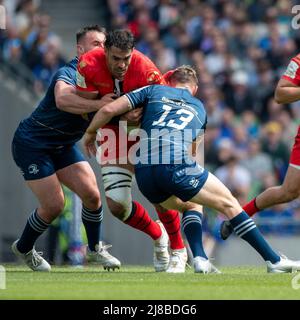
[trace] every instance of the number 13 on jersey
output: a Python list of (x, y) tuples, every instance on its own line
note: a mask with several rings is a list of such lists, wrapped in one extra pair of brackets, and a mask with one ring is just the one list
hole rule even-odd
[[(175, 114), (177, 115), (181, 115), (178, 119), (174, 120), (174, 119), (167, 121), (167, 118), (172, 108), (171, 106), (164, 104), (166, 105), (163, 105), (164, 112), (159, 119), (160, 120), (153, 121), (152, 125), (155, 126), (159, 125), (157, 126), (165, 127), (165, 126), (177, 129), (177, 130), (181, 130), (185, 128), (189, 122), (193, 119), (194, 115), (191, 111), (185, 109), (181, 109), (177, 110)], [(180, 122), (175, 122), (176, 120)]]

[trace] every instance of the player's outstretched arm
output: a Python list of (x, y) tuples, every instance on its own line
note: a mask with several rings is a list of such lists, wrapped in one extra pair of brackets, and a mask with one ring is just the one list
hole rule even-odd
[(95, 115), (92, 121), (87, 129), (85, 134), (83, 138), (83, 143), (85, 152), (89, 157), (92, 155), (96, 155), (96, 149), (95, 145), (96, 137), (96, 133), (98, 129), (103, 127), (106, 124), (114, 117), (122, 114), (132, 109), (131, 104), (126, 96), (123, 96), (112, 102), (106, 105), (99, 110)]
[(99, 110), (95, 115), (92, 121), (86, 131), (88, 133), (95, 133), (98, 129), (103, 127), (105, 125), (114, 117), (122, 114), (131, 110), (132, 109), (132, 105), (131, 104), (126, 96), (122, 96), (116, 100), (106, 105)]
[(300, 100), (300, 87), (287, 80), (282, 78), (279, 81), (275, 91), (275, 101), (280, 104), (285, 104), (294, 102)]
[(77, 94), (75, 89), (72, 85), (68, 84), (63, 81), (57, 81), (54, 89), (55, 97), (57, 108), (63, 111), (75, 114), (83, 114), (91, 112), (97, 111), (103, 106), (113, 101), (114, 94), (110, 94), (106, 95), (101, 99), (96, 99), (97, 95), (94, 96), (93, 100), (82, 97)]

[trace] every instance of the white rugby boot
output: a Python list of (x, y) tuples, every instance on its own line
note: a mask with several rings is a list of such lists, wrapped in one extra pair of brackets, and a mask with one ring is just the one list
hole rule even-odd
[(269, 261), (266, 261), (267, 267), (267, 272), (270, 273), (291, 273), (296, 272), (300, 270), (300, 261), (296, 261), (288, 259), (286, 256), (282, 255), (280, 255), (280, 260), (277, 262), (273, 264)]
[(168, 235), (161, 221), (157, 220), (156, 222), (158, 223), (162, 231), (162, 235), (156, 240), (154, 242), (154, 249), (153, 260), (154, 268), (156, 272), (162, 272), (167, 270), (169, 263), (170, 257), (168, 249), (169, 239)]
[(221, 273), (209, 260), (199, 256), (198, 256), (193, 259), (194, 272), (197, 273), (201, 273), (205, 274), (212, 273)]
[(20, 252), (17, 248), (17, 244), (19, 240), (17, 240), (12, 244), (11, 248), (14, 254), (25, 262), (26, 265), (34, 271), (38, 271), (47, 272), (51, 270), (51, 267), (49, 263), (43, 258), (42, 257), (43, 252), (37, 252), (34, 247), (30, 252), (24, 254)]
[(169, 265), (166, 271), (168, 273), (184, 273), (188, 258), (186, 247), (182, 249), (177, 249), (171, 250), (170, 261)]
[(96, 251), (90, 251), (88, 247), (87, 248), (87, 252), (86, 257), (88, 262), (94, 264), (101, 264), (104, 268), (106, 270), (110, 271), (110, 269), (115, 270), (115, 269), (119, 269), (121, 265), (121, 262), (107, 251), (108, 247), (109, 248), (113, 246), (109, 244), (104, 245), (102, 241), (100, 241), (98, 245), (95, 246)]

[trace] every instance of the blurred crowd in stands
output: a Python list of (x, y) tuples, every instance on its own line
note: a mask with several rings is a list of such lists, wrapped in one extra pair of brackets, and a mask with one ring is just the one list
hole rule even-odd
[[(298, 1), (286, 0), (248, 0), (244, 1), (226, 0), (185, 0), (106, 0), (111, 15), (109, 28), (129, 28), (136, 37), (136, 48), (148, 56), (164, 72), (183, 64), (193, 65), (198, 72), (200, 81), (198, 95), (205, 105), (208, 115), (208, 125), (205, 138), (206, 166), (229, 187), (242, 204), (269, 186), (280, 184), (283, 180), (288, 164), (290, 152), (300, 119), (300, 102), (284, 105), (277, 104), (273, 97), (275, 86), (293, 56), (300, 52), (300, 31), (292, 29), (292, 8)], [(65, 62), (60, 53), (61, 43), (59, 37), (51, 32), (51, 19), (47, 14), (39, 12), (39, 0), (0, 0), (0, 4), (5, 4), (8, 11), (7, 31), (0, 34), (0, 56), (2, 61), (19, 62), (25, 63), (35, 76), (35, 90), (41, 93), (46, 88), (54, 72)], [(295, 202), (273, 208), (262, 214), (284, 215), (300, 222), (300, 209), (299, 200)]]
[[(224, 182), (237, 197), (242, 204), (268, 187), (282, 183), (288, 164), (290, 151), (296, 134), (300, 116), (300, 102), (289, 105), (281, 105), (276, 103), (273, 96), (276, 84), (293, 56), (300, 52), (300, 31), (292, 29), (291, 23), (293, 18), (292, 7), (298, 3), (288, 0), (251, 0), (245, 1), (223, 0), (210, 0), (206, 1), (194, 0), (181, 1), (177, 0), (131, 0), (108, 0), (111, 16), (111, 28), (129, 28), (134, 34), (137, 40), (136, 48), (152, 59), (163, 73), (184, 63), (196, 67), (200, 79), (198, 95), (205, 105), (208, 115), (208, 126), (205, 139), (205, 164), (218, 178)], [(282, 217), (287, 217), (286, 222), (294, 218), (300, 222), (300, 212), (299, 201), (290, 204), (279, 206), (266, 211), (260, 216), (269, 216), (276, 212), (277, 222)], [(277, 226), (272, 224), (263, 230), (267, 231), (295, 230), (289, 224), (280, 222)]]
[(40, 12), (39, 8), (41, 0), (0, 0), (0, 4), (4, 5), (6, 9), (6, 30), (1, 30), (0, 35), (0, 59), (1, 63), (9, 63), (17, 66), (20, 64), (25, 65), (34, 77), (34, 90), (39, 96), (43, 93), (50, 83), (52, 76), (59, 68), (65, 64), (65, 60), (61, 55), (61, 40), (58, 35), (54, 34), (51, 30), (51, 17), (45, 13)]

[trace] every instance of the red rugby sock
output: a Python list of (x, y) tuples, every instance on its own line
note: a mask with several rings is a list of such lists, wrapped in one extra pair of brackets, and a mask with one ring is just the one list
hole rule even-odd
[(257, 208), (256, 203), (256, 198), (255, 198), (253, 199), (245, 205), (244, 204), (243, 209), (250, 217), (252, 216), (259, 211), (261, 210)]
[(169, 236), (170, 244), (171, 249), (181, 249), (185, 247), (184, 244), (181, 234), (179, 212), (175, 210), (168, 210), (164, 212), (159, 212), (157, 209), (157, 213), (167, 232)]
[(132, 205), (133, 205), (131, 214), (128, 219), (124, 222), (132, 227), (141, 231), (149, 235), (153, 240), (157, 240), (162, 234), (161, 228), (158, 223), (152, 220), (147, 211), (141, 204), (135, 201), (133, 201)]

